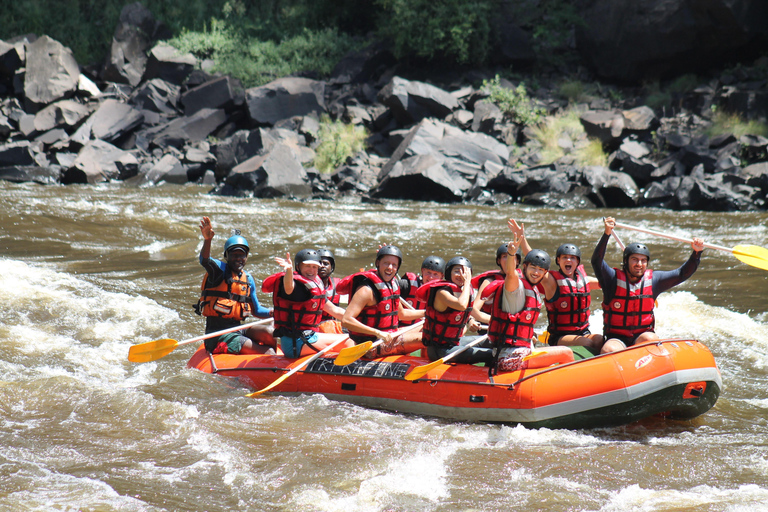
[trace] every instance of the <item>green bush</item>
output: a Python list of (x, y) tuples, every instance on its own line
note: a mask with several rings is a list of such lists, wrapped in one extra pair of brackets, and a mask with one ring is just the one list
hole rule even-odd
[(737, 138), (743, 135), (753, 135), (768, 136), (768, 125), (763, 121), (749, 120), (745, 120), (738, 114), (725, 112), (721, 110), (717, 110), (714, 115), (712, 121), (712, 125), (706, 130), (706, 134), (711, 137), (726, 134), (732, 134)]
[(334, 29), (325, 29), (318, 31), (304, 30), (301, 34), (285, 39), (279, 43), (269, 40), (250, 39), (224, 21), (214, 19), (209, 27), (201, 32), (186, 32), (169, 42), (181, 50), (190, 52), (200, 58), (209, 58), (215, 61), (215, 71), (234, 76), (240, 79), (245, 87), (262, 85), (282, 76), (299, 73), (313, 73), (323, 77), (328, 76), (336, 64), (347, 52), (360, 46), (359, 42), (351, 36), (339, 33)]
[(463, 0), (376, 0), (376, 4), (382, 8), (380, 27), (380, 34), (393, 42), (395, 55), (400, 58), (411, 56), (422, 58), (444, 60), (461, 64), (473, 63), (478, 64), (485, 61), (491, 47), (493, 36), (493, 28), (490, 22), (493, 18), (494, 4), (493, 0), (478, 0), (471, 2)]
[(585, 140), (585, 131), (580, 121), (578, 112), (573, 109), (569, 109), (557, 115), (548, 117), (531, 129), (534, 138), (541, 146), (542, 164), (549, 164), (555, 162), (566, 154), (565, 150), (559, 146), (559, 139), (565, 135), (577, 144), (572, 153), (576, 164), (581, 166), (594, 165), (607, 166), (607, 156), (600, 141), (595, 139)]
[(488, 99), (499, 107), (502, 112), (516, 123), (526, 125), (533, 125), (539, 122), (546, 113), (542, 108), (535, 106), (533, 101), (529, 98), (524, 84), (520, 83), (516, 88), (508, 88), (501, 85), (499, 75), (496, 75), (491, 81), (484, 80), (481, 88), (489, 94)]
[(315, 150), (316, 154), (314, 165), (321, 173), (331, 173), (350, 157), (364, 149), (368, 134), (365, 128), (351, 124), (346, 124), (340, 121), (331, 121), (328, 116), (324, 115), (321, 120), (318, 136), (319, 143)]

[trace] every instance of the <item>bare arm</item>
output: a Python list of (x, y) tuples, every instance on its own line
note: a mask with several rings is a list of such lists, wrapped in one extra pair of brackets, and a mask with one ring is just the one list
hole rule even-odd
[(294, 287), (293, 268), (291, 260), (290, 253), (287, 251), (285, 259), (277, 257), (276, 256), (275, 260), (284, 270), (283, 284), (286, 295), (290, 295), (294, 292)]
[(392, 338), (390, 334), (370, 327), (360, 322), (357, 317), (366, 306), (371, 306), (375, 305), (375, 301), (372, 290), (367, 286), (362, 286), (356, 290), (350, 300), (342, 318), (342, 326), (352, 331), (383, 339), (387, 342), (390, 342)]
[(517, 233), (514, 234), (514, 239), (508, 243), (508, 256), (506, 260), (506, 264), (505, 273), (506, 273), (504, 286), (506, 291), (511, 292), (517, 290), (520, 285), (520, 281), (515, 266), (515, 254), (521, 242), (521, 241)]
[(201, 231), (204, 241), (199, 255), (201, 262), (210, 258), (211, 248), (211, 243), (215, 233), (212, 227), (211, 222), (209, 218), (204, 216), (201, 221), (200, 226)]
[(340, 320), (342, 319), (345, 312), (343, 308), (337, 306), (328, 300), (326, 300), (323, 307), (323, 311), (324, 311), (330, 315), (335, 319)]

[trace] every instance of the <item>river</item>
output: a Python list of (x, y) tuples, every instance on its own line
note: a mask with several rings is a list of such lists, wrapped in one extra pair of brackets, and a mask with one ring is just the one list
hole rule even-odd
[[(317, 396), (245, 398), (247, 391), (239, 383), (185, 368), (194, 346), (181, 346), (164, 358), (141, 365), (127, 361), (130, 345), (168, 337), (181, 340), (202, 334), (203, 322), (193, 311), (201, 282), (199, 218), (210, 215), (215, 228), (214, 254), (219, 254), (232, 228), (239, 228), (252, 246), (247, 267), (259, 282), (279, 269), (272, 258), (309, 246), (325, 246), (336, 252), (338, 276), (369, 266), (379, 242), (397, 243), (405, 254), (403, 269), (416, 271), (425, 255), (468, 256), (477, 272), (493, 268), (496, 247), (508, 238), (507, 217), (524, 221), (531, 244), (551, 251), (566, 240), (580, 245), (585, 265), (602, 231), (602, 216), (609, 214), (626, 223), (731, 247), (740, 244), (768, 246), (768, 213), (712, 213), (657, 210), (555, 210), (516, 205), (499, 207), (400, 202), (372, 205), (353, 200), (303, 202), (217, 197), (196, 185), (137, 189), (121, 184), (64, 187), (0, 182), (0, 294), (4, 307), (0, 331), (0, 510), (154, 511), (158, 510), (349, 511), (463, 511), (510, 510), (541, 511), (768, 511), (768, 272), (741, 263), (730, 254), (706, 249), (699, 271), (688, 281), (659, 297), (658, 330), (662, 336), (698, 338), (713, 351), (725, 384), (716, 407), (694, 421), (676, 422), (652, 419), (620, 428), (585, 430), (533, 430), (511, 425), (465, 424), (366, 409)], [(648, 243), (654, 268), (674, 269), (691, 254), (687, 244), (618, 229), (623, 240)], [(612, 243), (608, 261), (618, 266), (621, 253)], [(594, 294), (592, 308), (599, 307), (600, 293)]]

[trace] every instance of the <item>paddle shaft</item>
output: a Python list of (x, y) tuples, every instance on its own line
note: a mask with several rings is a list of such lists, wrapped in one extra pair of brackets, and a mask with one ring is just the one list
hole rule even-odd
[(271, 322), (274, 319), (268, 318), (257, 321), (245, 324), (243, 324), (219, 331), (199, 336), (182, 341), (178, 342), (178, 346), (197, 342), (214, 337), (225, 334), (249, 328), (253, 326), (259, 325)]
[(275, 387), (292, 375), (298, 372), (315, 360), (339, 344), (348, 340), (350, 336), (346, 336), (342, 338), (322, 349), (292, 369), (287, 373), (283, 375), (264, 388), (255, 392), (251, 393), (245, 396), (252, 397), (257, 396)]
[(442, 358), (442, 362), (444, 363), (449, 360), (467, 350), (472, 347), (477, 345), (488, 339), (488, 334), (483, 335), (457, 350), (448, 354)]
[[(649, 229), (638, 227), (616, 222), (615, 227), (623, 228), (665, 238), (686, 243), (693, 243), (693, 240)], [(703, 243), (704, 247), (717, 250), (733, 253), (734, 249), (718, 245)]]

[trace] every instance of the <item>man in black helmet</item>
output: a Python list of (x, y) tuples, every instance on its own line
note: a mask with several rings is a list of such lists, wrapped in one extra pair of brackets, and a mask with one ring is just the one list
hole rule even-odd
[[(411, 309), (420, 310), (425, 310), (426, 305), (423, 301), (417, 300), (416, 293), (421, 286), (430, 282), (442, 280), (444, 276), (445, 261), (440, 256), (430, 255), (425, 258), (421, 265), (420, 275), (410, 272), (406, 272), (399, 282), (402, 297)], [(404, 321), (400, 320), (400, 325), (409, 325), (417, 321)]]
[[(337, 284), (341, 279), (332, 275), (335, 270), (335, 257), (332, 251), (328, 249), (318, 249), (320, 267), (318, 271), (318, 275), (322, 281), (325, 288), (326, 297), (329, 302), (338, 307), (340, 306), (341, 296), (337, 290)], [(343, 333), (341, 322), (328, 313), (323, 312), (322, 320), (320, 326), (320, 332), (331, 333)]]
[(341, 293), (348, 293), (350, 298), (342, 319), (342, 324), (349, 332), (351, 338), (357, 343), (379, 339), (383, 339), (385, 343), (376, 347), (368, 357), (374, 357), (397, 354), (406, 354), (422, 348), (420, 331), (411, 331), (396, 337), (391, 334), (398, 329), (400, 320), (413, 321), (424, 317), (424, 310), (404, 310), (400, 300), (400, 288), (397, 273), (402, 262), (402, 253), (398, 247), (391, 245), (384, 245), (378, 250), (374, 269), (357, 273), (343, 279), (337, 286)]
[[(244, 270), (249, 252), (249, 246), (247, 240), (237, 232), (225, 242), (224, 251), (225, 262), (211, 257), (211, 245), (214, 233), (209, 217), (203, 217), (200, 224), (203, 242), (199, 257), (200, 264), (205, 268), (206, 274), (202, 286), (201, 297), (196, 307), (197, 312), (206, 317), (206, 333), (212, 333), (234, 327), (251, 315), (261, 318), (269, 318), (272, 312), (261, 305), (256, 295), (256, 284), (250, 273)], [(212, 353), (269, 353), (275, 344), (272, 334), (272, 325), (257, 325), (244, 330), (206, 339), (205, 348)]]
[(600, 353), (606, 353), (620, 350), (632, 345), (659, 339), (654, 331), (655, 325), (654, 309), (655, 301), (659, 294), (687, 280), (697, 270), (704, 247), (704, 241), (697, 237), (692, 240), (693, 253), (683, 265), (673, 271), (655, 271), (648, 268), (650, 253), (645, 244), (633, 243), (626, 245), (623, 256), (623, 265), (621, 269), (611, 268), (604, 260), (607, 244), (615, 227), (615, 219), (607, 216), (604, 220), (604, 233), (597, 245), (591, 259), (593, 269), (603, 291), (604, 333), (606, 340)]

